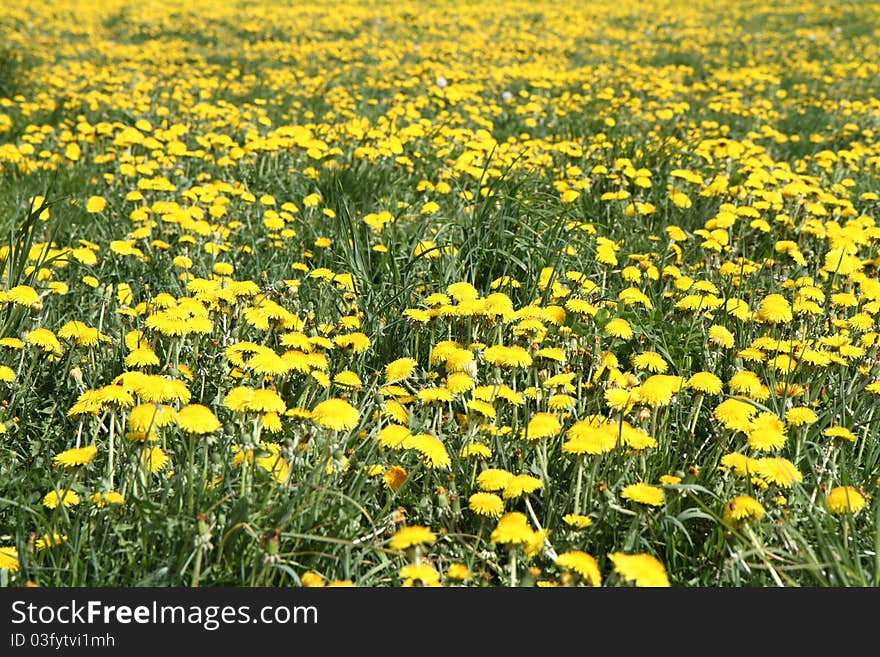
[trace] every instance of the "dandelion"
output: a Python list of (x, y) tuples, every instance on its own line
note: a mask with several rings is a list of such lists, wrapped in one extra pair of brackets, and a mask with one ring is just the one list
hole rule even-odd
[(320, 402), (312, 411), (311, 419), (320, 426), (337, 431), (350, 430), (356, 427), (360, 419), (360, 412), (348, 402), (344, 400), (336, 398), (333, 398)]
[(750, 423), (747, 433), (749, 446), (759, 451), (768, 451), (782, 448), (786, 442), (785, 425), (774, 413), (762, 412)]
[(555, 564), (560, 567), (571, 571), (577, 573), (585, 584), (596, 587), (601, 586), (602, 579), (598, 564), (594, 557), (582, 551), (576, 550), (559, 554), (555, 560)]
[(621, 497), (647, 506), (662, 506), (664, 503), (664, 492), (662, 488), (643, 483), (629, 484), (621, 490)]
[(490, 542), (498, 544), (505, 544), (510, 546), (523, 545), (534, 539), (534, 532), (529, 525), (526, 516), (520, 512), (507, 512), (500, 519), (490, 535)]
[(628, 340), (633, 337), (634, 333), (628, 321), (622, 318), (614, 318), (607, 323), (604, 328), (605, 334), (613, 337)]
[(416, 525), (400, 528), (391, 538), (389, 544), (390, 548), (394, 550), (404, 550), (410, 547), (433, 544), (436, 540), (436, 536), (430, 528), (423, 526)]
[(560, 422), (553, 414), (540, 412), (532, 416), (524, 432), (524, 438), (530, 441), (536, 441), (543, 438), (548, 438), (559, 434), (562, 428)]
[(756, 500), (752, 497), (747, 495), (741, 495), (733, 498), (725, 505), (723, 514), (724, 522), (729, 525), (734, 526), (739, 526), (760, 520), (765, 516), (765, 508)]
[(582, 529), (590, 526), (593, 524), (593, 520), (589, 516), (571, 513), (563, 516), (563, 521), (568, 525), (577, 529)]
[(35, 545), (39, 551), (43, 551), (47, 549), (61, 545), (68, 540), (68, 536), (54, 532), (44, 534), (36, 540)]
[(832, 489), (826, 497), (826, 505), (830, 513), (842, 515), (850, 513), (854, 515), (863, 509), (866, 504), (866, 498), (864, 494), (856, 488), (849, 486), (839, 486)]
[(16, 573), (20, 567), (19, 554), (17, 548), (13, 546), (2, 546), (0, 549), (0, 570), (6, 570), (12, 574)]
[(151, 473), (155, 473), (164, 469), (169, 464), (170, 459), (167, 453), (159, 447), (158, 446), (148, 447), (141, 453), (141, 461), (145, 469)]
[(397, 359), (386, 365), (385, 370), (385, 378), (388, 383), (400, 381), (409, 378), (418, 364), (416, 360), (408, 357)]
[(516, 475), (506, 470), (494, 468), (489, 468), (481, 472), (477, 478), (477, 484), (479, 488), (485, 491), (503, 491), (507, 485)]
[(501, 516), (504, 508), (504, 503), (501, 497), (492, 493), (484, 492), (477, 492), (470, 496), (468, 502), (468, 508), (475, 513), (482, 516), (493, 518), (497, 518)]
[(685, 386), (698, 392), (708, 394), (718, 394), (722, 391), (723, 383), (721, 379), (711, 372), (699, 372), (694, 374), (686, 381)]
[(773, 458), (767, 457), (756, 460), (754, 473), (769, 483), (775, 484), (786, 488), (791, 487), (794, 482), (803, 482), (803, 476), (793, 463), (784, 458)]
[(618, 551), (607, 555), (614, 565), (615, 572), (620, 575), (627, 581), (633, 582), (637, 587), (669, 587), (670, 583), (664, 565), (655, 557), (648, 554), (639, 554), (629, 555)]
[(198, 404), (190, 404), (182, 408), (176, 413), (175, 420), (177, 425), (186, 432), (196, 434), (205, 434), (212, 433), (219, 430), (222, 425), (214, 414), (208, 407)]
[(408, 477), (407, 471), (402, 466), (392, 466), (384, 473), (382, 478), (385, 485), (393, 491), (397, 491), (406, 481)]
[(53, 464), (73, 467), (88, 464), (94, 459), (98, 451), (96, 445), (91, 445), (83, 447), (69, 449), (58, 454), (53, 459)]
[(431, 564), (424, 562), (419, 563), (407, 564), (400, 569), (399, 576), (404, 579), (402, 586), (405, 587), (421, 586), (426, 587), (440, 587), (440, 574)]
[(762, 300), (756, 313), (755, 317), (758, 321), (773, 324), (786, 323), (792, 321), (792, 311), (791, 306), (787, 300), (780, 294), (770, 294)]
[(853, 443), (856, 439), (856, 436), (848, 428), (841, 426), (833, 426), (823, 430), (822, 435), (833, 438), (839, 438)]
[(80, 499), (78, 495), (75, 491), (63, 489), (51, 491), (44, 496), (42, 501), (43, 505), (50, 509), (56, 509), (60, 503), (67, 508), (80, 504)]

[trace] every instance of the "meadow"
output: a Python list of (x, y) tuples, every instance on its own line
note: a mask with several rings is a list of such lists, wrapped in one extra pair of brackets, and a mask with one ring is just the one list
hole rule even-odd
[(517, 586), (832, 587), (880, 585), (880, 413), (880, 280), (880, 2), (800, 0), (573, 2), (499, 0), (490, 6), (455, 1), (277, 2), (27, 0), (0, 5), (0, 586)]

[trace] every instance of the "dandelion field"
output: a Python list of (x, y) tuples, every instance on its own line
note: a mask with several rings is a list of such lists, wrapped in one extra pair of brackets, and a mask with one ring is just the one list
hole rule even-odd
[(67, 1), (52, 4), (25, 1), (0, 8), (0, 586), (874, 586), (880, 584), (880, 414), (874, 415), (880, 395), (880, 225), (880, 3), (788, 2), (494, 2), (491, 10), (458, 2), (278, 3)]

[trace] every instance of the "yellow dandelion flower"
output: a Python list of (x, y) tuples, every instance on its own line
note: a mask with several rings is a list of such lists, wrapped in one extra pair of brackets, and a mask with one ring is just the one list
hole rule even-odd
[(520, 346), (511, 346), (495, 345), (488, 348), (483, 352), (483, 356), (486, 361), (493, 365), (507, 367), (529, 367), (532, 363), (532, 358), (524, 348)]
[(826, 497), (826, 505), (830, 513), (842, 515), (850, 513), (854, 515), (863, 509), (866, 504), (866, 498), (864, 494), (856, 488), (849, 486), (839, 486), (832, 489)]
[(441, 586), (440, 579), (440, 573), (436, 570), (434, 566), (426, 562), (420, 562), (404, 565), (399, 572), (399, 576), (405, 580), (401, 586), (405, 588), (418, 586), (423, 587), (437, 587)]
[(52, 464), (73, 467), (88, 464), (94, 459), (97, 453), (97, 447), (93, 445), (82, 447), (69, 449), (57, 454), (53, 459)]
[(634, 368), (638, 370), (648, 371), (654, 373), (665, 373), (668, 369), (668, 365), (662, 356), (655, 352), (650, 351), (643, 352), (633, 356), (631, 360)]
[(758, 451), (768, 451), (782, 448), (786, 441), (786, 428), (784, 422), (777, 417), (774, 413), (766, 412), (761, 412), (757, 416), (751, 423), (747, 432), (749, 446)]
[(146, 447), (141, 454), (141, 461), (146, 470), (151, 473), (155, 473), (160, 471), (166, 467), (170, 461), (168, 454), (158, 446)]
[(525, 429), (523, 437), (527, 440), (534, 441), (555, 436), (559, 434), (562, 429), (562, 426), (556, 416), (550, 413), (539, 412), (533, 415)]
[(734, 345), (735, 339), (732, 333), (726, 328), (720, 325), (714, 325), (709, 328), (708, 334), (709, 340), (713, 345), (724, 348), (730, 348)]
[(498, 544), (506, 544), (510, 546), (523, 545), (534, 540), (534, 532), (529, 525), (526, 516), (520, 512), (508, 512), (501, 517), (490, 535), (490, 542)]
[(628, 340), (633, 337), (634, 333), (628, 321), (622, 318), (614, 318), (607, 323), (604, 328), (605, 334), (614, 337), (619, 338), (624, 340)]
[(17, 548), (13, 546), (4, 546), (0, 548), (0, 570), (7, 570), (11, 575), (18, 571), (20, 567), (19, 554)]
[(822, 435), (833, 438), (839, 438), (848, 441), (853, 442), (856, 440), (856, 436), (848, 428), (841, 426), (833, 426), (823, 430)]
[(803, 476), (793, 463), (784, 458), (774, 458), (767, 457), (756, 460), (755, 474), (768, 483), (775, 484), (784, 487), (791, 487), (794, 482), (803, 482)]
[(436, 469), (447, 468), (451, 466), (451, 460), (445, 446), (441, 440), (429, 434), (422, 433), (407, 437), (403, 442), (403, 447), (407, 449), (413, 449), (419, 453), (423, 458), (427, 466), (431, 469)]
[(391, 538), (389, 543), (389, 547), (394, 550), (404, 550), (410, 547), (424, 545), (432, 545), (436, 540), (436, 536), (430, 528), (423, 526), (414, 525), (400, 528)]
[(42, 501), (43, 505), (50, 509), (55, 509), (60, 504), (67, 508), (80, 504), (80, 499), (78, 495), (75, 491), (63, 489), (56, 490), (51, 491), (44, 496)]
[(419, 363), (414, 359), (407, 357), (397, 359), (386, 365), (384, 370), (386, 382), (390, 383), (400, 381), (410, 377)]
[(539, 479), (530, 475), (522, 474), (514, 476), (507, 482), (502, 491), (502, 497), (505, 499), (512, 499), (522, 495), (531, 493), (543, 487), (543, 482)]
[(506, 470), (494, 468), (490, 468), (482, 471), (477, 478), (477, 484), (479, 488), (485, 491), (503, 491), (507, 485), (514, 477), (512, 473)]
[(621, 490), (621, 497), (635, 502), (649, 506), (662, 506), (664, 503), (664, 492), (662, 488), (644, 483), (637, 483), (628, 485)]
[(697, 372), (688, 379), (685, 386), (695, 391), (707, 394), (718, 394), (722, 391), (723, 383), (719, 377), (710, 372)]
[(504, 503), (501, 497), (493, 493), (485, 492), (477, 492), (470, 496), (468, 502), (468, 508), (475, 513), (482, 516), (494, 518), (500, 517), (503, 512), (504, 507)]
[(36, 540), (35, 545), (39, 551), (43, 551), (47, 549), (61, 545), (68, 540), (68, 536), (55, 532), (51, 533), (46, 533)]
[(684, 384), (684, 378), (679, 376), (657, 374), (649, 377), (640, 385), (638, 392), (641, 401), (653, 407), (668, 405), (671, 401), (674, 394), (678, 392)]
[(559, 554), (555, 560), (555, 564), (560, 567), (577, 573), (585, 584), (595, 587), (601, 586), (602, 578), (596, 559), (587, 553), (576, 550), (562, 553)]
[(320, 426), (337, 431), (350, 430), (356, 427), (360, 419), (360, 412), (348, 402), (344, 400), (336, 398), (333, 398), (320, 402), (312, 411), (311, 419)]
[(575, 514), (571, 513), (563, 516), (563, 521), (572, 528), (582, 529), (590, 526), (593, 524), (593, 520), (588, 516), (580, 514)]
[(396, 491), (405, 483), (408, 477), (407, 472), (402, 466), (393, 466), (383, 473), (383, 481), (386, 486), (392, 490)]
[(655, 557), (648, 554), (639, 554), (629, 555), (618, 551), (607, 555), (614, 565), (614, 571), (628, 581), (632, 582), (638, 587), (669, 587), (670, 583), (664, 565)]
[(466, 581), (472, 578), (472, 573), (465, 564), (457, 563), (451, 563), (446, 571), (446, 575), (448, 578), (460, 581)]
[(221, 428), (221, 424), (210, 408), (200, 404), (189, 404), (180, 409), (176, 414), (175, 421), (180, 428), (189, 433), (198, 434), (206, 434), (215, 432)]
[(765, 509), (759, 502), (752, 497), (747, 495), (741, 495), (733, 498), (725, 504), (723, 515), (724, 521), (727, 525), (736, 526), (761, 520), (765, 514)]

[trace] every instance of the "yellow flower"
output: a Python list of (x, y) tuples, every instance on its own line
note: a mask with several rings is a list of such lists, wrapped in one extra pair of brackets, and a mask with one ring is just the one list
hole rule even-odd
[(641, 401), (646, 403), (652, 407), (663, 406), (668, 405), (671, 401), (674, 394), (680, 390), (684, 383), (684, 379), (680, 376), (657, 374), (649, 377), (640, 385), (638, 394)]
[(601, 586), (602, 579), (598, 564), (594, 557), (582, 551), (575, 551), (563, 552), (558, 555), (555, 561), (556, 565), (577, 573), (585, 584), (595, 587)]
[(408, 357), (399, 358), (386, 365), (385, 370), (385, 378), (388, 383), (404, 380), (410, 376), (418, 364), (416, 360)]
[(785, 487), (791, 487), (794, 482), (803, 482), (803, 475), (799, 472), (794, 464), (784, 458), (767, 458), (757, 459), (755, 473), (768, 483), (772, 483)]
[(176, 424), (186, 432), (196, 434), (208, 434), (219, 430), (222, 425), (211, 410), (207, 407), (199, 404), (190, 404), (180, 409), (177, 413), (175, 417)]
[(90, 196), (86, 203), (86, 211), (89, 213), (97, 213), (101, 212), (105, 209), (107, 205), (107, 201), (103, 197), (99, 196)]
[(453, 580), (466, 581), (472, 578), (472, 574), (465, 564), (457, 563), (451, 563), (446, 571), (446, 576)]
[(60, 502), (64, 507), (68, 507), (74, 506), (80, 503), (80, 499), (78, 495), (75, 491), (63, 489), (56, 491), (51, 491), (45, 495), (42, 501), (43, 505), (50, 509), (55, 509)]
[(436, 469), (447, 468), (451, 466), (451, 460), (443, 442), (437, 438), (429, 434), (422, 433), (406, 437), (402, 444), (404, 448), (416, 450), (423, 458), (427, 466), (431, 469)]
[(475, 513), (482, 516), (494, 518), (498, 518), (502, 514), (504, 506), (504, 502), (499, 496), (492, 493), (484, 492), (477, 492), (470, 496), (468, 502), (468, 508)]
[(46, 533), (36, 540), (35, 545), (38, 550), (43, 551), (49, 548), (57, 546), (62, 544), (68, 540), (68, 536), (55, 532), (53, 533)]
[(642, 504), (650, 506), (662, 506), (664, 503), (664, 492), (662, 488), (643, 483), (638, 483), (625, 486), (621, 492), (621, 497)]
[(431, 564), (424, 562), (419, 563), (409, 564), (402, 567), (399, 572), (400, 577), (404, 579), (402, 586), (405, 587), (421, 586), (426, 587), (440, 587), (440, 574)]
[(793, 426), (801, 426), (814, 423), (819, 420), (817, 414), (810, 408), (802, 406), (797, 406), (789, 409), (785, 414), (785, 421)]
[(848, 428), (841, 426), (832, 426), (822, 431), (822, 435), (827, 437), (838, 438), (852, 442), (856, 440), (855, 436)]
[(82, 447), (69, 449), (58, 454), (53, 459), (53, 464), (71, 467), (87, 464), (93, 460), (97, 453), (97, 447), (93, 445)]
[(485, 491), (502, 491), (513, 478), (515, 475), (506, 470), (494, 468), (489, 468), (481, 472), (477, 478), (477, 484), (479, 488)]
[(632, 329), (628, 321), (622, 318), (614, 318), (607, 323), (604, 328), (604, 331), (607, 335), (625, 340), (632, 338), (634, 334)]
[(661, 355), (655, 352), (647, 351), (633, 356), (631, 360), (634, 368), (647, 371), (654, 373), (664, 373), (668, 370), (668, 365)]
[(20, 569), (19, 555), (17, 548), (13, 546), (0, 547), (0, 570), (5, 569), (9, 571), (12, 575)]
[(325, 583), (324, 578), (319, 574), (313, 571), (307, 571), (300, 576), (300, 581), (303, 587), (312, 588), (312, 587), (317, 588), (324, 587)]
[(781, 294), (770, 294), (761, 301), (755, 317), (758, 321), (772, 324), (785, 323), (792, 321), (792, 311), (791, 306), (787, 300)]
[(543, 482), (539, 479), (530, 475), (520, 474), (513, 477), (507, 482), (502, 491), (502, 497), (505, 499), (512, 499), (521, 495), (530, 493), (543, 487)]
[(754, 449), (761, 451), (768, 451), (782, 448), (786, 442), (785, 425), (774, 413), (762, 412), (751, 422), (747, 433), (748, 437), (748, 445)]
[(838, 486), (831, 490), (826, 498), (826, 504), (830, 513), (843, 515), (849, 513), (855, 514), (862, 510), (866, 504), (866, 499), (865, 495), (855, 488), (850, 486)]
[(505, 544), (512, 546), (519, 545), (524, 545), (534, 540), (534, 532), (529, 525), (526, 516), (520, 512), (508, 512), (501, 517), (496, 527), (489, 536), (492, 543)]
[(563, 516), (563, 521), (568, 525), (575, 528), (582, 529), (591, 526), (593, 523), (592, 519), (588, 516), (577, 514), (567, 514)]
[(400, 528), (391, 538), (389, 545), (392, 550), (403, 550), (410, 547), (420, 545), (432, 545), (436, 540), (436, 536), (430, 528), (423, 526), (414, 525)]
[(607, 554), (614, 565), (614, 570), (626, 580), (634, 583), (638, 587), (669, 587), (670, 583), (664, 565), (655, 557), (648, 554), (641, 554), (629, 555), (624, 553), (617, 552)]
[(551, 413), (540, 412), (533, 415), (526, 428), (523, 437), (527, 440), (532, 441), (536, 441), (540, 439), (552, 437), (558, 434), (562, 428), (558, 419)]
[(751, 426), (751, 421), (757, 412), (756, 408), (751, 404), (736, 398), (729, 398), (717, 405), (713, 411), (714, 418), (727, 428), (736, 431), (741, 431), (745, 432), (749, 430)]
[(360, 412), (354, 407), (346, 401), (338, 398), (333, 398), (320, 402), (312, 411), (311, 419), (320, 426), (337, 431), (344, 430), (350, 430), (357, 426), (360, 419)]
[(141, 453), (141, 461), (148, 472), (153, 473), (159, 472), (167, 466), (170, 460), (167, 453), (159, 447), (158, 446), (148, 447)]
[(689, 388), (701, 393), (712, 394), (716, 394), (720, 393), (723, 387), (723, 383), (721, 379), (714, 374), (709, 372), (697, 372), (688, 379), (685, 385)]
[(708, 336), (711, 343), (717, 346), (725, 348), (731, 348), (734, 344), (735, 340), (733, 334), (725, 327), (718, 325), (714, 325), (709, 328)]
[(756, 500), (752, 497), (747, 495), (741, 495), (733, 498), (725, 505), (723, 514), (725, 523), (732, 526), (738, 526), (742, 524), (758, 521), (764, 517), (765, 513), (764, 507)]
[(383, 482), (389, 488), (395, 491), (399, 489), (407, 479), (407, 472), (402, 466), (391, 466), (383, 475)]
[(529, 367), (532, 363), (532, 358), (524, 348), (520, 346), (511, 346), (495, 345), (486, 349), (483, 353), (484, 359), (489, 363), (497, 366), (512, 367)]

